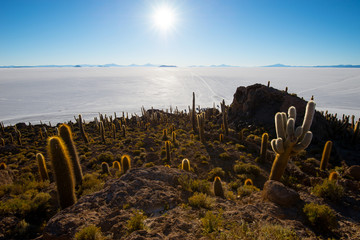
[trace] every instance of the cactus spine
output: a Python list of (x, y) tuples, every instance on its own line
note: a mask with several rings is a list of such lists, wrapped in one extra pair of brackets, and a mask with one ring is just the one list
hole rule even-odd
[(275, 116), (275, 124), (277, 136), (277, 139), (272, 139), (271, 144), (272, 148), (276, 154), (272, 167), (269, 179), (272, 180), (280, 181), (281, 178), (286, 168), (289, 159), (291, 155), (295, 155), (302, 150), (308, 147), (312, 139), (312, 133), (313, 132), (309, 131), (315, 112), (315, 104), (313, 101), (309, 101), (306, 108), (303, 124), (295, 129), (296, 109), (294, 106), (290, 107), (288, 111), (288, 116), (284, 113), (278, 112)]
[(181, 166), (182, 170), (189, 171), (190, 171), (190, 161), (189, 160), (185, 158), (185, 159), (182, 160), (182, 168)]
[(327, 165), (329, 161), (330, 156), (332, 147), (332, 141), (327, 141), (324, 147), (321, 160), (320, 166), (320, 170), (326, 170), (327, 166)]
[(131, 168), (131, 159), (129, 155), (123, 155), (121, 158), (121, 164), (124, 175), (128, 170), (132, 169)]
[(72, 169), (74, 174), (76, 185), (76, 186), (80, 186), (82, 183), (83, 176), (79, 158), (78, 155), (77, 150), (72, 137), (72, 133), (70, 127), (65, 124), (61, 124), (59, 128), (59, 133), (67, 148), (70, 156), (70, 158), (72, 165)]
[(48, 172), (47, 169), (44, 156), (40, 153), (37, 153), (36, 156), (37, 161), (38, 165), (39, 172), (41, 181), (44, 181), (49, 180)]
[(103, 174), (111, 175), (110, 174), (110, 172), (108, 163), (104, 162), (103, 161), (101, 165), (102, 173)]
[(79, 116), (78, 121), (81, 134), (82, 137), (85, 143), (88, 143), (89, 141), (86, 133), (84, 127), (82, 117), (79, 113)]
[(215, 196), (218, 196), (224, 198), (224, 191), (222, 185), (222, 183), (220, 177), (216, 176), (213, 184), (214, 192)]
[(267, 150), (268, 144), (268, 139), (269, 137), (267, 133), (264, 133), (262, 136), (261, 148), (260, 153), (260, 162), (264, 162), (266, 159)]
[(64, 143), (59, 137), (51, 137), (48, 141), (48, 154), (50, 157), (55, 178), (60, 206), (63, 209), (72, 205), (76, 202), (75, 187), (75, 183), (71, 165), (70, 158)]
[(205, 141), (205, 135), (204, 131), (205, 121), (205, 114), (204, 112), (202, 113), (197, 115), (197, 118), (199, 133), (200, 140), (203, 144)]
[(103, 143), (105, 144), (106, 143), (105, 136), (105, 130), (104, 125), (102, 121), (101, 120), (99, 126), (101, 138)]

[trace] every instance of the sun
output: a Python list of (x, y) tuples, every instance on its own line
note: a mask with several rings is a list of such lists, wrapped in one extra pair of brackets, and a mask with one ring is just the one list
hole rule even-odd
[(167, 6), (163, 6), (156, 8), (154, 12), (153, 19), (154, 26), (158, 29), (162, 31), (168, 31), (173, 28), (176, 20), (176, 16), (175, 11), (171, 8)]

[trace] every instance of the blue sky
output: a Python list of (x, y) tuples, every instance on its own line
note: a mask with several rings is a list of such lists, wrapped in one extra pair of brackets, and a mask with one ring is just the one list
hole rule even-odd
[[(127, 64), (138, 63), (173, 64), (178, 66), (224, 64), (243, 66), (259, 66), (278, 63), (298, 65), (360, 64), (360, 1), (340, 0), (185, 0), (177, 1), (129, 0), (0, 0), (0, 65), (81, 64), (104, 64), (108, 63)], [(164, 4), (172, 8), (176, 19), (171, 31), (162, 31), (155, 27), (153, 19), (154, 11)]]

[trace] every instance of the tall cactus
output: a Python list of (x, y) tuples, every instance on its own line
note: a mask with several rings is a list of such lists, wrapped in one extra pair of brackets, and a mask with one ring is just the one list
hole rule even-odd
[(64, 142), (67, 148), (69, 153), (73, 171), (76, 183), (76, 186), (80, 186), (82, 183), (83, 176), (81, 167), (80, 162), (75, 144), (72, 137), (72, 133), (70, 127), (65, 124), (61, 124), (59, 128), (59, 134), (62, 139)]
[(171, 153), (170, 148), (171, 142), (169, 141), (165, 141), (166, 156), (166, 161), (169, 162), (170, 162), (171, 158)]
[(191, 115), (191, 119), (193, 130), (195, 133), (196, 131), (196, 118), (195, 103), (195, 94), (193, 91), (193, 99), (192, 104)]
[(220, 177), (216, 176), (213, 184), (213, 188), (215, 196), (218, 196), (224, 198), (224, 192), (222, 184)]
[(204, 112), (202, 113), (197, 115), (197, 116), (198, 127), (200, 140), (203, 144), (205, 141), (205, 132), (204, 128), (205, 124), (205, 114)]
[(182, 170), (189, 171), (190, 171), (191, 167), (190, 169), (190, 161), (189, 160), (185, 158), (185, 159), (182, 160), (182, 168), (181, 166)]
[(121, 158), (121, 164), (124, 175), (130, 168), (131, 170), (131, 159), (129, 155), (123, 155)]
[(105, 136), (105, 130), (104, 125), (102, 121), (101, 120), (99, 126), (101, 138), (103, 143), (105, 144), (106, 143)]
[(78, 124), (79, 122), (79, 127), (81, 134), (82, 137), (85, 143), (88, 143), (89, 142), (88, 137), (85, 131), (83, 123), (82, 117), (79, 113)]
[(229, 132), (228, 126), (227, 113), (225, 102), (224, 98), (223, 101), (219, 104), (221, 105), (222, 117), (224, 130), (225, 136), (228, 136)]
[(260, 162), (265, 162), (266, 158), (267, 151), (268, 145), (268, 139), (269, 137), (267, 133), (264, 133), (262, 136), (261, 148), (260, 153)]
[(326, 170), (327, 165), (329, 161), (330, 156), (332, 148), (332, 141), (327, 141), (324, 147), (321, 160), (320, 166), (320, 170)]
[(48, 141), (48, 154), (50, 157), (57, 187), (58, 196), (60, 205), (62, 209), (63, 209), (72, 205), (76, 202), (75, 187), (75, 182), (70, 160), (70, 158), (64, 143), (59, 137), (51, 137)]
[(46, 165), (44, 156), (40, 153), (37, 153), (36, 156), (37, 161), (38, 165), (39, 172), (41, 180), (41, 181), (45, 181), (49, 179), (48, 173)]
[(275, 116), (275, 124), (277, 136), (277, 139), (272, 139), (271, 144), (272, 148), (276, 154), (272, 167), (269, 179), (272, 180), (280, 181), (281, 178), (286, 168), (289, 159), (291, 155), (295, 155), (302, 150), (308, 147), (312, 139), (312, 132), (308, 130), (310, 129), (315, 112), (315, 104), (313, 101), (309, 101), (306, 108), (303, 124), (295, 129), (296, 112), (296, 108), (292, 106), (288, 110), (288, 116), (283, 111), (282, 113), (278, 112)]

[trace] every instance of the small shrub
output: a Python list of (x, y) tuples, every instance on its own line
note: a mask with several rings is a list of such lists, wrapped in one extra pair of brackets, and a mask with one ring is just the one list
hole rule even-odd
[(235, 147), (238, 151), (243, 151), (247, 148), (245, 146), (240, 144), (236, 144)]
[(134, 215), (127, 221), (127, 229), (128, 233), (135, 232), (133, 231), (141, 230), (145, 228), (144, 221), (147, 217), (140, 211), (133, 211)]
[(322, 183), (314, 186), (313, 191), (314, 195), (324, 198), (325, 198), (329, 199), (333, 201), (337, 201), (341, 199), (344, 194), (344, 190), (342, 186), (337, 184), (336, 181), (331, 181), (327, 179), (325, 179)]
[(208, 194), (210, 194), (210, 184), (209, 182), (205, 180), (193, 179), (187, 175), (183, 175), (178, 178), (179, 185), (180, 184), (183, 188), (185, 190), (191, 192), (200, 192)]
[(252, 194), (254, 192), (261, 191), (258, 188), (252, 185), (246, 185), (239, 187), (237, 190), (239, 196), (242, 197), (248, 196)]
[(110, 163), (114, 161), (114, 155), (110, 152), (109, 151), (101, 153), (98, 157), (98, 161)]
[(211, 209), (213, 204), (213, 199), (209, 196), (208, 195), (203, 193), (199, 193), (195, 192), (193, 196), (189, 197), (189, 202), (190, 206), (197, 208), (202, 208)]
[(213, 169), (208, 173), (208, 175), (207, 179), (211, 181), (213, 181), (216, 176), (218, 176), (222, 178), (225, 176), (225, 172), (222, 168), (218, 167), (217, 167)]
[(201, 220), (204, 232), (205, 233), (219, 232), (219, 231), (223, 224), (222, 212), (221, 211), (217, 214), (212, 213), (214, 212), (208, 211), (207, 211), (203, 219), (202, 217)]
[(81, 187), (80, 188), (81, 196), (86, 195), (99, 191), (103, 188), (104, 183), (99, 179), (98, 179), (96, 174), (89, 174), (89, 173), (84, 175)]
[(260, 173), (260, 168), (257, 166), (249, 163), (245, 163), (239, 162), (238, 163), (234, 165), (233, 170), (234, 168), (235, 173), (240, 174), (251, 174), (255, 176), (258, 176)]
[(147, 162), (149, 163), (145, 163), (144, 167), (150, 168), (151, 167), (155, 166), (155, 163), (153, 162)]
[(102, 234), (100, 228), (95, 226), (96, 225), (91, 225), (82, 229), (78, 232), (75, 235), (75, 240), (101, 240), (105, 239)]
[(222, 152), (224, 153), (219, 154), (220, 159), (223, 160), (230, 160), (231, 158), (231, 156), (226, 152)]
[(335, 212), (329, 207), (325, 205), (321, 205), (313, 203), (309, 203), (304, 206), (303, 211), (307, 217), (310, 223), (314, 226), (319, 226), (323, 228), (324, 229), (330, 229), (335, 228), (337, 223), (336, 218)]

